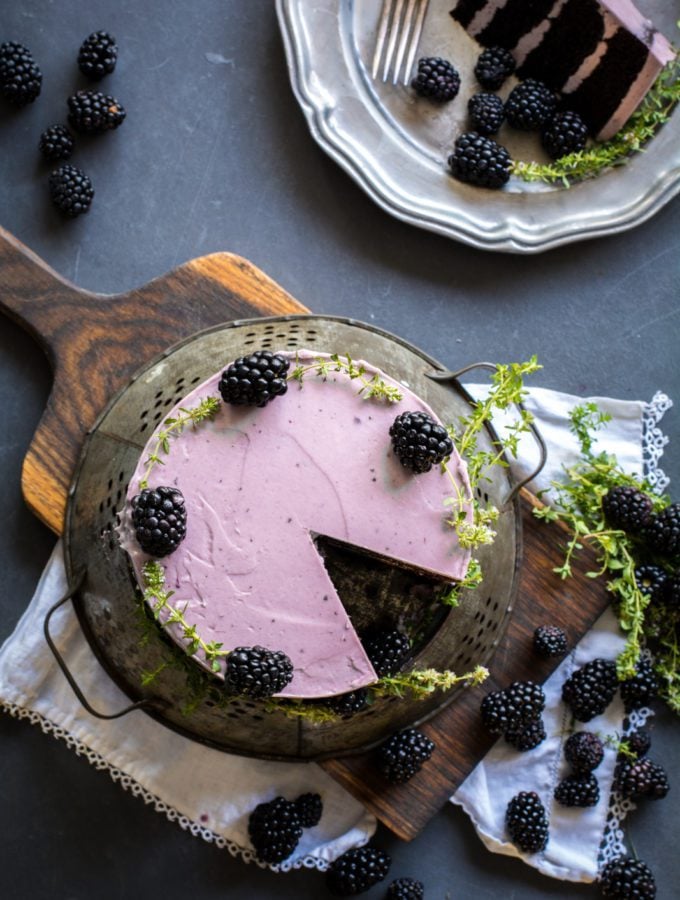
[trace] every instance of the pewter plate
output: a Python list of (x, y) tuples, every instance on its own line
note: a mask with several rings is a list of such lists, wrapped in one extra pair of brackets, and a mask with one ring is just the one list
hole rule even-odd
[[(467, 129), (465, 118), (468, 97), (477, 90), (472, 72), (480, 48), (449, 15), (453, 0), (431, 0), (417, 55), (438, 55), (454, 60), (463, 80), (460, 95), (451, 103), (439, 108), (415, 97), (409, 88), (372, 81), (369, 72), (382, 0), (277, 0), (277, 8), (293, 89), (316, 140), (381, 207), (400, 219), (482, 249), (531, 254), (572, 242), (624, 231), (644, 222), (680, 191), (680, 114), (676, 112), (643, 152), (635, 155), (623, 166), (604, 172), (598, 178), (569, 188), (525, 183), (514, 176), (501, 192), (462, 185), (447, 174), (445, 162), (457, 135)], [(671, 39), (676, 36), (677, 7), (661, 0), (638, 0), (637, 6)], [(522, 135), (504, 128), (499, 137), (515, 158), (547, 162), (535, 135)], [(513, 85), (509, 82), (501, 93), (506, 95)]]

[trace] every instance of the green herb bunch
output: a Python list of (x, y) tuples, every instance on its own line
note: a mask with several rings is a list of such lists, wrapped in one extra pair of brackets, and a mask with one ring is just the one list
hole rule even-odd
[(367, 378), (367, 369), (361, 364), (357, 364), (348, 354), (341, 356), (337, 354), (332, 354), (328, 358), (320, 357), (309, 364), (302, 364), (296, 354), (296, 365), (289, 375), (288, 380), (298, 381), (302, 388), (304, 377), (308, 374), (312, 374), (325, 380), (334, 372), (341, 372), (345, 374), (352, 380), (358, 380), (362, 386), (357, 393), (367, 399), (378, 399), (393, 403), (399, 402), (404, 398), (395, 385), (390, 385), (376, 373)]
[(680, 673), (678, 647), (678, 630), (680, 623), (678, 613), (661, 601), (650, 607), (649, 596), (641, 591), (635, 577), (635, 570), (644, 547), (641, 540), (607, 525), (602, 508), (602, 498), (615, 486), (631, 486), (646, 493), (652, 499), (654, 512), (659, 512), (669, 504), (669, 497), (655, 496), (648, 481), (624, 472), (614, 455), (604, 452), (594, 453), (594, 435), (612, 418), (591, 402), (574, 407), (570, 415), (570, 427), (580, 446), (579, 462), (565, 470), (566, 482), (552, 482), (555, 499), (553, 505), (533, 510), (535, 516), (547, 522), (562, 521), (572, 533), (566, 545), (564, 563), (554, 570), (564, 579), (571, 577), (573, 556), (587, 543), (597, 550), (600, 569), (587, 574), (592, 578), (607, 577), (607, 587), (613, 597), (613, 604), (621, 627), (626, 634), (626, 644), (617, 661), (618, 676), (623, 680), (633, 677), (643, 647), (647, 642), (655, 654), (655, 669), (662, 685), (660, 693), (672, 709), (680, 714)]

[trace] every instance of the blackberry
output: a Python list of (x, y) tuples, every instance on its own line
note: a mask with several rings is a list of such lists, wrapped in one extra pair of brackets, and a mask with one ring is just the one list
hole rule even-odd
[(370, 846), (365, 846), (358, 848), (350, 849), (333, 862), (327, 872), (326, 883), (330, 892), (337, 896), (353, 896), (365, 892), (385, 878), (388, 874), (391, 863), (391, 858), (386, 852)]
[(348, 718), (355, 714), (364, 710), (368, 704), (368, 695), (366, 689), (360, 688), (355, 691), (349, 692), (329, 698), (324, 703), (334, 712), (343, 718)]
[(514, 73), (516, 64), (512, 55), (507, 49), (499, 47), (491, 47), (484, 50), (479, 57), (474, 69), (474, 73), (479, 83), (488, 90), (494, 91), (499, 89), (508, 77)]
[(652, 512), (652, 501), (646, 494), (632, 486), (618, 486), (611, 489), (602, 497), (602, 508), (606, 519), (609, 524), (630, 534), (638, 534), (649, 523)]
[(554, 792), (554, 799), (563, 806), (584, 808), (596, 806), (599, 801), (600, 797), (599, 785), (593, 773), (572, 775), (565, 778), (558, 784)]
[(651, 735), (647, 730), (639, 729), (624, 738), (629, 750), (639, 758), (645, 756), (651, 747)]
[(38, 148), (40, 152), (46, 159), (53, 160), (67, 159), (72, 155), (74, 147), (74, 140), (72, 134), (65, 126), (57, 124), (49, 127), (41, 134), (39, 141)]
[(640, 660), (636, 666), (636, 673), (633, 678), (621, 682), (620, 687), (621, 696), (624, 703), (625, 712), (629, 713), (646, 705), (655, 698), (659, 690), (659, 681), (650, 663), (645, 660)]
[(98, 81), (114, 71), (117, 59), (118, 51), (115, 38), (105, 31), (98, 31), (89, 35), (83, 42), (79, 50), (78, 59), (78, 66), (81, 72), (91, 81)]
[(431, 57), (419, 59), (416, 76), (412, 80), (411, 85), (418, 95), (440, 102), (447, 102), (455, 98), (460, 88), (460, 77), (457, 71), (450, 62), (439, 57)]
[(541, 743), (546, 737), (545, 725), (540, 717), (524, 725), (522, 725), (515, 729), (510, 729), (504, 734), (505, 740), (521, 752), (526, 752), (532, 750)]
[(408, 877), (402, 877), (392, 882), (388, 888), (386, 896), (386, 900), (424, 900), (424, 887), (423, 883), (412, 878)]
[(669, 576), (663, 587), (663, 599), (672, 609), (676, 610), (680, 609), (680, 570)]
[(549, 156), (555, 160), (567, 155), (585, 149), (589, 130), (578, 113), (568, 111), (563, 112), (557, 112), (548, 119), (543, 128), (541, 135), (542, 144)]
[(294, 852), (302, 835), (302, 828), (295, 804), (282, 797), (277, 797), (272, 801), (259, 804), (250, 815), (248, 823), (249, 837), (259, 859), (264, 862), (274, 864), (281, 862)]
[(66, 164), (53, 171), (49, 178), (49, 189), (52, 202), (61, 213), (71, 219), (88, 212), (95, 193), (89, 176), (80, 169), (70, 164)]
[(534, 79), (528, 79), (514, 87), (505, 103), (505, 111), (508, 124), (515, 129), (526, 131), (532, 131), (539, 130), (547, 121), (555, 111), (557, 103), (555, 95), (549, 88), (542, 83)]
[(273, 651), (257, 645), (252, 647), (238, 647), (228, 655), (225, 676), (226, 688), (233, 693), (254, 698), (267, 698), (283, 690), (293, 678), (293, 667), (290, 658), (281, 651)]
[(160, 486), (154, 489), (144, 489), (132, 499), (132, 520), (137, 541), (144, 552), (156, 558), (162, 558), (175, 551), (186, 535), (186, 523), (187, 517), (184, 497), (179, 489), (167, 486)]
[(0, 45), (0, 94), (10, 103), (21, 108), (33, 102), (41, 93), (42, 79), (42, 74), (31, 53), (25, 46), (16, 42), (5, 42)]
[(445, 428), (425, 412), (405, 412), (397, 416), (390, 428), (389, 432), (394, 453), (402, 465), (417, 474), (428, 472), (435, 465), (440, 463), (453, 452), (453, 444)]
[(674, 503), (655, 516), (651, 516), (644, 530), (644, 537), (651, 549), (663, 556), (674, 556), (680, 554), (680, 503)]
[(562, 699), (571, 709), (572, 713), (577, 720), (587, 722), (596, 716), (602, 714), (614, 697), (618, 684), (615, 662), (598, 658), (587, 663), (572, 674), (564, 683), (562, 689)]
[(323, 804), (320, 795), (316, 793), (306, 793), (299, 796), (294, 802), (295, 807), (300, 823), (303, 828), (312, 828), (319, 824), (323, 811)]
[(648, 866), (640, 860), (620, 856), (605, 865), (601, 871), (598, 879), (600, 886), (601, 896), (618, 900), (653, 900), (656, 896), (656, 885), (654, 877)]
[(407, 781), (420, 770), (422, 764), (430, 758), (435, 749), (435, 744), (421, 732), (415, 729), (409, 728), (394, 735), (385, 742), (379, 749), (379, 767), (386, 780), (394, 784), (399, 784)]
[(492, 189), (500, 189), (510, 178), (511, 159), (507, 149), (492, 139), (473, 132), (468, 132), (461, 135), (455, 142), (454, 151), (448, 158), (448, 165), (453, 176), (462, 182)]
[(249, 356), (238, 358), (223, 371), (219, 384), (219, 389), (225, 404), (263, 407), (276, 397), (285, 394), (288, 387), (286, 377), (290, 364), (286, 358), (267, 350), (258, 350)]
[(653, 799), (662, 799), (667, 795), (670, 786), (666, 772), (662, 766), (654, 762), (648, 757), (643, 757), (635, 761), (623, 766), (618, 775), (617, 781), (619, 789), (624, 798), (635, 800), (644, 798)]
[(533, 644), (534, 651), (541, 656), (548, 658), (554, 658), (566, 654), (568, 647), (567, 638), (563, 629), (557, 626), (551, 625), (544, 625), (539, 627), (534, 631)]
[(528, 681), (514, 683), (504, 690), (491, 692), (484, 697), (481, 704), (481, 714), (484, 725), (490, 732), (498, 734), (518, 730), (540, 716), (545, 704), (545, 696), (540, 686)]
[(564, 747), (564, 754), (567, 761), (577, 773), (590, 773), (598, 767), (604, 758), (604, 747), (600, 738), (592, 732), (582, 731), (571, 735), (567, 740)]
[(69, 113), (68, 118), (69, 123), (78, 133), (95, 134), (100, 134), (119, 127), (127, 116), (124, 107), (113, 96), (94, 91), (79, 91), (74, 95), (68, 98)]
[(411, 649), (410, 641), (407, 635), (397, 629), (374, 632), (364, 638), (363, 643), (364, 649), (379, 678), (396, 674), (402, 666)]
[(496, 134), (503, 123), (505, 116), (503, 101), (494, 93), (479, 93), (471, 96), (468, 102), (468, 112), (472, 130), (484, 136), (490, 136)]
[(642, 594), (649, 597), (651, 603), (657, 603), (661, 601), (665, 598), (669, 577), (665, 569), (660, 566), (652, 564), (644, 564), (637, 567), (634, 571), (636, 584)]
[(549, 837), (548, 828), (548, 822), (545, 809), (538, 795), (534, 792), (520, 792), (509, 802), (506, 812), (506, 826), (512, 842), (520, 849), (525, 852), (530, 853), (542, 851), (547, 845)]

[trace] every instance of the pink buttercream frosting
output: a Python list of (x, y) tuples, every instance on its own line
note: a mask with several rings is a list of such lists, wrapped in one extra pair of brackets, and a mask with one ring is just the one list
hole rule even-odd
[[(416, 477), (403, 468), (390, 450), (389, 427), (401, 411), (433, 411), (404, 385), (398, 385), (403, 401), (394, 404), (358, 396), (358, 384), (343, 373), (332, 373), (326, 381), (309, 371), (302, 385), (291, 381), (287, 393), (261, 409), (223, 405), (214, 419), (173, 439), (164, 463), (153, 468), (148, 486), (172, 485), (182, 490), (187, 506), (187, 536), (175, 552), (161, 560), (174, 606), (186, 607), (185, 617), (205, 642), (220, 641), (226, 649), (257, 644), (285, 652), (293, 662), (294, 678), (280, 696), (307, 698), (335, 695), (374, 683), (377, 677), (312, 540), (317, 533), (451, 581), (465, 576), (471, 552), (460, 547), (446, 517), (445, 501), (455, 491), (449, 477), (437, 468)], [(147, 458), (157, 438), (151, 436), (130, 482), (120, 530), (121, 544), (127, 551), (140, 584), (146, 556), (137, 545), (131, 526), (130, 500), (139, 492)], [(218, 397), (219, 372), (190, 393), (169, 415), (176, 415), (181, 407), (192, 407), (208, 396)], [(463, 497), (471, 497), (466, 467), (455, 451), (448, 466)], [(298, 351), (299, 362), (308, 365), (323, 354)], [(180, 644), (182, 636), (171, 625), (168, 630)], [(472, 519), (470, 503), (465, 503), (466, 518)], [(378, 370), (364, 363), (369, 376)], [(389, 385), (396, 382), (379, 373)]]

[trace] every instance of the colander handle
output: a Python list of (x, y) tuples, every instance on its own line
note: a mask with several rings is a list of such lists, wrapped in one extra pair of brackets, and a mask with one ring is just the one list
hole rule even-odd
[(50, 608), (45, 617), (43, 629), (47, 644), (61, 670), (78, 699), (87, 712), (99, 719), (110, 720), (119, 718), (135, 710), (149, 707), (157, 703), (151, 699), (145, 699), (134, 703), (115, 713), (109, 714), (102, 713), (92, 707), (84, 695), (53, 640), (49, 628), (51, 618), (56, 611), (76, 595), (84, 580), (85, 574), (83, 571), (69, 587), (68, 592)]
[[(508, 503), (512, 502), (519, 492), (539, 474), (545, 465), (547, 458), (547, 448), (543, 438), (534, 422), (531, 422), (529, 426), (539, 448), (540, 457), (537, 467), (527, 476), (513, 486), (505, 502)], [(487, 362), (476, 362), (468, 365), (454, 372), (448, 371), (427, 373), (427, 377), (440, 383), (457, 382), (461, 376), (474, 369), (481, 368), (496, 371), (497, 365)], [(518, 400), (517, 405), (522, 412), (526, 412), (524, 404)]]

